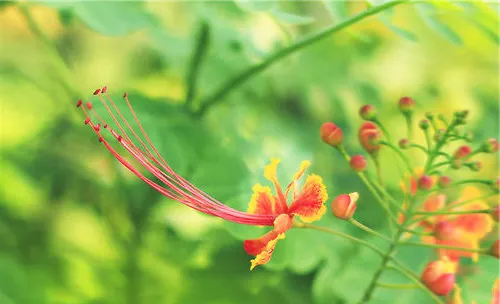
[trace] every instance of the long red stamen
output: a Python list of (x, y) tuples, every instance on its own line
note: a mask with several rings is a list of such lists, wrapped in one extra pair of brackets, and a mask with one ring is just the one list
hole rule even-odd
[[(174, 171), (160, 154), (149, 138), (133, 109), (126, 92), (123, 96), (131, 113), (145, 140), (143, 141), (119, 110), (107, 91), (107, 87), (96, 90), (93, 94), (98, 96), (118, 129), (114, 131), (93, 108), (91, 103), (87, 103), (88, 112), (82, 104), (79, 100), (76, 106), (82, 109), (86, 118), (85, 123), (89, 124), (100, 140), (115, 158), (128, 169), (151, 187), (170, 199), (178, 201), (196, 210), (234, 222), (243, 224), (272, 226), (276, 216), (251, 214), (233, 209), (221, 203), (199, 189)], [(101, 135), (102, 127), (110, 133), (127, 152), (134, 159), (167, 187), (163, 187), (146, 177), (134, 166), (112, 147), (108, 141)], [(100, 123), (91, 122), (90, 112)], [(141, 145), (135, 145), (133, 138)], [(127, 133), (126, 129), (130, 132), (131, 136)], [(123, 127), (119, 120), (126, 126)]]

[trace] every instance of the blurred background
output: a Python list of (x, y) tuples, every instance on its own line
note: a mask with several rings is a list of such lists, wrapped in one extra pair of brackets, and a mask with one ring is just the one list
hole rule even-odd
[[(105, 85), (122, 108), (121, 96), (126, 90), (145, 128), (162, 155), (177, 172), (219, 200), (239, 210), (246, 210), (255, 182), (266, 183), (262, 170), (272, 156), (281, 158), (279, 177), (285, 185), (304, 158), (313, 161), (309, 171), (323, 176), (330, 196), (357, 191), (362, 195), (357, 212), (360, 222), (385, 233), (387, 222), (382, 211), (340, 156), (319, 140), (318, 129), (324, 121), (334, 121), (343, 128), (349, 153), (361, 153), (357, 140), (358, 108), (367, 102), (375, 105), (395, 140), (405, 136), (404, 120), (397, 112), (397, 99), (409, 95), (417, 101), (419, 116), (428, 110), (450, 116), (454, 110), (470, 109), (469, 126), (478, 142), (489, 137), (498, 138), (499, 63), (498, 58), (498, 3), (435, 2), (401, 5), (366, 19), (282, 59), (206, 107), (204, 101), (234, 77), (273, 54), (322, 29), (340, 23), (368, 6), (363, 2), (244, 2), (240, 1), (102, 2), (4, 2), (0, 3), (0, 303), (354, 303), (380, 263), (378, 256), (345, 240), (311, 231), (290, 231), (279, 244), (270, 263), (251, 272), (241, 240), (263, 234), (266, 229), (229, 224), (164, 198), (119, 165), (84, 123), (84, 116), (75, 106), (77, 99), (92, 100), (92, 91)], [(484, 258), (477, 264), (466, 261), (460, 281), (467, 302), (488, 303), (498, 267), (496, 260)], [(421, 290), (394, 291), (377, 289), (372, 303), (426, 303), (430, 300)], [(384, 180), (396, 197), (402, 169), (391, 152), (381, 152)], [(404, 248), (397, 255), (418, 273), (433, 254), (428, 249)], [(484, 168), (480, 173), (450, 173), (453, 178), (470, 177), (492, 178), (498, 175), (498, 160), (493, 156), (479, 156)], [(336, 221), (327, 213), (319, 223), (378, 243), (352, 227)], [(405, 278), (388, 272), (382, 280), (405, 283)], [(422, 165), (423, 156), (417, 152), (411, 154), (413, 165)], [(449, 194), (451, 201), (460, 194), (456, 189)], [(423, 143), (423, 138), (416, 128), (417, 138)]]

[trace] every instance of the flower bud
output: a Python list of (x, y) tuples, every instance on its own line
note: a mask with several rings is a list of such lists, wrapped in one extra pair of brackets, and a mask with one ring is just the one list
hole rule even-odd
[(366, 158), (362, 155), (354, 155), (350, 160), (350, 165), (353, 171), (357, 172), (365, 171), (367, 164)]
[(493, 244), (491, 248), (490, 249), (490, 254), (498, 259), (500, 259), (500, 240), (497, 239)]
[(472, 151), (473, 150), (469, 147), (471, 146), (464, 145), (464, 146), (459, 147), (454, 154), (454, 158), (457, 159), (462, 159), (468, 156)]
[(352, 217), (354, 214), (357, 206), (356, 203), (360, 195), (356, 192), (348, 194), (342, 194), (338, 196), (333, 200), (331, 208), (333, 213), (335, 217), (346, 220)]
[(341, 144), (343, 139), (343, 132), (338, 126), (331, 122), (326, 122), (321, 126), (320, 130), (320, 134), (321, 138), (325, 143), (335, 147)]
[(443, 129), (438, 129), (435, 133), (433, 138), (435, 142), (439, 142), (443, 139), (445, 132), (445, 130)]
[(454, 169), (459, 169), (461, 168), (463, 164), (463, 160), (461, 159), (453, 159), (451, 162), (451, 167)]
[(452, 239), (455, 232), (455, 227), (448, 221), (440, 221), (435, 225), (434, 232), (435, 237), (439, 240), (447, 240)]
[(360, 143), (364, 150), (371, 154), (376, 152), (380, 149), (380, 145), (378, 142), (381, 136), (381, 132), (375, 124), (371, 122), (365, 122), (359, 130), (359, 139)]
[(375, 107), (373, 105), (369, 104), (365, 105), (360, 108), (359, 114), (364, 120), (373, 121), (376, 117), (377, 112)]
[(423, 190), (429, 190), (433, 187), (434, 183), (432, 178), (430, 176), (426, 175), (422, 175), (418, 180), (418, 187)]
[(424, 119), (419, 122), (419, 126), (422, 130), (426, 130), (428, 129), (430, 124), (429, 120), (425, 119)]
[(493, 188), (497, 190), (500, 190), (500, 177), (498, 177), (492, 181)]
[(500, 214), (500, 205), (497, 205), (493, 207), (491, 211), (491, 215), (493, 219), (497, 222), (499, 222)]
[(438, 181), (438, 183), (439, 187), (444, 188), (448, 187), (450, 185), (451, 181), (450, 177), (448, 176), (441, 176)]
[(404, 138), (399, 141), (399, 147), (402, 149), (407, 149), (409, 147), (410, 143), (408, 139)]
[(430, 121), (432, 121), (434, 118), (434, 114), (430, 112), (426, 112), (425, 115), (426, 118)]
[(400, 111), (404, 114), (407, 115), (412, 113), (415, 107), (415, 103), (413, 99), (409, 97), (402, 97), (399, 101), (399, 107)]
[(466, 124), (466, 119), (469, 113), (468, 109), (463, 111), (455, 112), (454, 114), (457, 125), (461, 125)]
[(469, 168), (473, 171), (476, 172), (480, 171), (482, 167), (482, 163), (480, 161), (477, 161), (473, 162), (469, 164)]
[(499, 149), (499, 144), (497, 140), (493, 138), (489, 138), (486, 142), (484, 142), (481, 148), (481, 150), (487, 153), (496, 153)]
[(454, 270), (455, 266), (446, 257), (444, 259), (428, 263), (422, 274), (421, 279), (425, 286), (431, 290), (435, 294), (440, 296), (444, 296), (448, 294), (453, 290), (455, 282), (455, 277)]

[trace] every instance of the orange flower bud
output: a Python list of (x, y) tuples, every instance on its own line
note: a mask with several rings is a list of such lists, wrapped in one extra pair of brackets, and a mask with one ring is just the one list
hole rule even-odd
[(354, 214), (357, 206), (356, 203), (360, 195), (356, 192), (348, 194), (342, 194), (338, 196), (333, 200), (331, 208), (334, 215), (338, 218), (346, 220), (352, 217)]
[(359, 113), (362, 119), (371, 121), (375, 119), (376, 117), (376, 108), (372, 105), (368, 104), (361, 107)]
[(438, 184), (441, 188), (445, 188), (449, 186), (451, 182), (451, 180), (449, 176), (441, 176), (439, 179)]
[(427, 175), (422, 175), (418, 180), (418, 187), (423, 190), (429, 190), (433, 187), (434, 183), (431, 177)]
[(493, 244), (491, 248), (490, 249), (490, 254), (497, 258), (498, 259), (500, 259), (500, 240), (497, 239)]
[(362, 155), (354, 155), (350, 160), (350, 165), (353, 171), (360, 172), (365, 170), (367, 165), (367, 163), (366, 158)]
[(444, 259), (428, 263), (422, 274), (421, 279), (424, 284), (428, 288), (437, 295), (442, 296), (449, 294), (453, 290), (455, 282), (455, 275), (454, 270), (455, 266), (445, 257)]
[(483, 143), (481, 150), (487, 153), (496, 153), (499, 149), (499, 144), (497, 140), (493, 138), (489, 138), (486, 142)]
[(331, 122), (326, 122), (321, 126), (320, 131), (320, 135), (323, 142), (335, 147), (342, 143), (343, 137), (343, 132), (338, 126)]
[(404, 138), (400, 140), (399, 143), (399, 147), (402, 149), (406, 149), (408, 148), (410, 143), (408, 139)]
[(412, 113), (415, 107), (415, 103), (413, 99), (409, 97), (402, 97), (399, 101), (399, 107), (400, 111), (404, 114), (408, 114)]
[(435, 226), (434, 230), (434, 234), (437, 239), (442, 240), (452, 239), (455, 232), (455, 227), (450, 222), (446, 221), (439, 221)]
[(378, 128), (374, 123), (370, 122), (365, 122), (359, 130), (359, 139), (360, 143), (364, 150), (369, 153), (373, 153), (377, 152), (380, 148), (380, 144), (377, 144), (378, 140), (380, 140), (381, 134), (380, 130)]
[(472, 151), (470, 147), (466, 145), (459, 147), (456, 151), (454, 155), (454, 158), (457, 159), (462, 159), (468, 156)]

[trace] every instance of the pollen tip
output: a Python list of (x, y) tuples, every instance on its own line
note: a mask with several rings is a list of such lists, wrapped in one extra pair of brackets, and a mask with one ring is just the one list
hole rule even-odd
[(93, 94), (94, 95), (98, 95), (101, 91), (101, 89), (96, 89)]
[(122, 137), (120, 134), (117, 138), (117, 139), (120, 143), (122, 141)]
[(90, 110), (91, 110), (93, 106), (91, 102), (90, 101), (86, 103), (86, 107)]
[(123, 97), (126, 98), (127, 98), (127, 94), (128, 96), (127, 92), (124, 92)]
[(99, 136), (99, 140), (98, 138), (100, 144), (101, 143), (104, 141), (103, 137)]
[(102, 93), (106, 93), (107, 89), (107, 86), (104, 86), (101, 90)]
[(79, 107), (83, 104), (82, 100), (78, 100), (77, 105), (75, 106)]
[(90, 118), (86, 118), (85, 121), (85, 123), (86, 125), (90, 123)]
[(100, 123), (97, 123), (94, 127), (94, 128), (96, 131), (100, 131), (100, 126), (101, 128)]
[(108, 126), (107, 124), (104, 124), (103, 127), (104, 128), (106, 129)]

